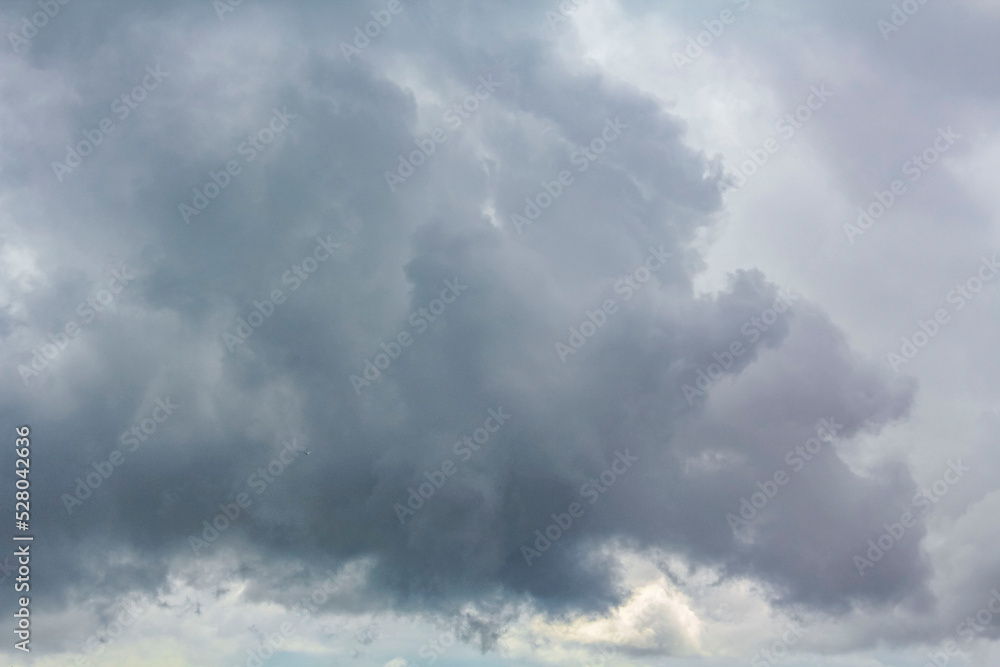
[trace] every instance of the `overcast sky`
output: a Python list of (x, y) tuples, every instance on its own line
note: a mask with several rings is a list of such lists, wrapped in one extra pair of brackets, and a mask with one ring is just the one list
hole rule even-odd
[[(1000, 659), (1000, 485), (997, 285), (1000, 281), (1000, 5), (993, 0), (462, 1), (9, 0), (0, 17), (0, 421), (12, 446), (15, 426), (31, 427), (31, 655), (13, 648), (14, 547), (0, 551), (1, 660), (17, 665), (357, 667), (763, 665), (853, 667), (994, 664)], [(2, 448), (4, 537), (12, 545), (14, 447)]]

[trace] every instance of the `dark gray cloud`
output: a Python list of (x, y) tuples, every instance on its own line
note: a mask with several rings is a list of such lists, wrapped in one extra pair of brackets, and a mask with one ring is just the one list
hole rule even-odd
[[(920, 616), (936, 603), (924, 518), (863, 578), (851, 558), (909, 506), (919, 486), (905, 458), (890, 455), (866, 471), (849, 464), (852, 447), (910, 419), (917, 387), (860, 346), (816, 300), (800, 295), (770, 322), (777, 299), (799, 289), (751, 266), (731, 272), (725, 289), (705, 295), (694, 285), (707, 264), (699, 242), (721, 230), (720, 161), (690, 146), (686, 121), (639, 88), (568, 60), (539, 6), (529, 3), (402, 2), (402, 11), (349, 63), (339, 47), (383, 5), (245, 2), (220, 20), (209, 1), (138, 7), (114, 2), (64, 5), (21, 55), (3, 54), (3, 234), (1, 421), (32, 426), (37, 624), (67, 605), (112, 606), (130, 592), (162, 597), (182, 578), (206, 588), (219, 557), (248, 582), (244, 600), (294, 605), (329, 571), (363, 560), (370, 566), (361, 588), (342, 591), (322, 604), (327, 613), (392, 613), (454, 618), (459, 638), (490, 652), (523, 605), (562, 620), (609, 612), (626, 601), (622, 559), (608, 545), (649, 555), (666, 552), (719, 572), (722, 581), (759, 583), (774, 609), (837, 618), (898, 604)], [(839, 99), (816, 129), (845, 191), (863, 192), (884, 181), (936, 127), (959, 122), (955, 104), (930, 103), (921, 118), (901, 115), (897, 135), (865, 124), (884, 104), (994, 98), (992, 74), (953, 71), (919, 44), (962, 45), (952, 63), (988, 61), (989, 22), (930, 2), (887, 47), (875, 26), (886, 7), (814, 3), (783, 10), (763, 2), (720, 48), (752, 52), (791, 106), (819, 71), (786, 57), (804, 46), (770, 47), (791, 25), (860, 54), (828, 74)], [(500, 86), (392, 193), (384, 178), (488, 75)], [(731, 529), (726, 517), (780, 469), (792, 478), (743, 531)], [(826, 418), (841, 425), (835, 440), (798, 472), (785, 456)], [(107, 116), (116, 128), (62, 180), (52, 167)], [(586, 511), (533, 563), (522, 550), (575, 501)], [(402, 525), (396, 508), (448, 460), (457, 470)], [(243, 492), (251, 501), (214, 542), (194, 550), (190, 540)], [(118, 449), (125, 461), (68, 513), (66, 497)], [(484, 446), (464, 459), (455, 443), (483, 426), (492, 409), (511, 414)], [(34, 354), (72, 320), (81, 329), (46, 365), (22, 380)], [(169, 74), (122, 119), (113, 105), (157, 66)], [(168, 396), (178, 407), (133, 451), (121, 434), (141, 425)], [(586, 488), (625, 451), (639, 462), (589, 502)], [(573, 179), (521, 230), (513, 219), (558, 180), (564, 171)], [(100, 293), (124, 265), (136, 277), (105, 306)], [(39, 650), (76, 651), (75, 638), (39, 631)], [(578, 350), (573, 337), (610, 300), (614, 303)], [(34, 5), (17, 2), (5, 9), (3, 24), (13, 27)], [(312, 453), (293, 456), (266, 472), (291, 439)], [(987, 205), (967, 203), (967, 215), (987, 231)], [(919, 196), (949, 201), (956, 177)], [(650, 253), (670, 256), (665, 264), (643, 274)], [(661, 11), (624, 2), (625, 12)], [(697, 382), (717, 362), (722, 375)], [(235, 343), (243, 319), (252, 335)], [(881, 94), (886, 79), (907, 82)]]

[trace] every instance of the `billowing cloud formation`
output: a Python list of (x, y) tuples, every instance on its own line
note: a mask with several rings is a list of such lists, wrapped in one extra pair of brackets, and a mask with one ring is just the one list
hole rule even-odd
[[(183, 581), (226, 595), (221, 578), (243, 576), (243, 600), (295, 607), (327, 574), (364, 566), (356, 586), (321, 603), (326, 613), (456, 614), (459, 638), (490, 652), (524, 605), (550, 619), (584, 618), (626, 608), (625, 554), (668, 555), (716, 572), (720, 583), (756, 582), (773, 608), (835, 617), (867, 605), (927, 609), (935, 601), (923, 513), (868, 569), (855, 558), (911, 505), (920, 486), (903, 460), (889, 456), (868, 467), (851, 464), (851, 448), (910, 416), (917, 384), (860, 349), (819, 303), (755, 268), (731, 272), (723, 289), (706, 293), (695, 286), (705, 269), (704, 240), (718, 233), (725, 206), (719, 186), (733, 166), (692, 147), (686, 120), (639, 87), (574, 59), (567, 38), (536, 3), (250, 3), (221, 2), (137, 8), (114, 2), (67, 5), (1, 65), (4, 70), (0, 311), (3, 422), (32, 425), (38, 614), (87, 601), (110, 605), (130, 594), (162, 597)], [(75, 651), (77, 646), (50, 633), (38, 640), (44, 650)], [(811, 15), (790, 20), (825, 22), (836, 40), (843, 16)], [(4, 15), (12, 31), (33, 8), (26, 3)], [(687, 642), (678, 629), (657, 651), (672, 653)]]

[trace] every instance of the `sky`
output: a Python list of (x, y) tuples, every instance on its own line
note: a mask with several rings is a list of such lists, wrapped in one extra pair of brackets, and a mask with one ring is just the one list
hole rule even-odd
[(10, 665), (169, 667), (765, 666), (900, 667), (995, 664), (1000, 658), (1000, 481), (996, 286), (1000, 281), (1000, 45), (1000, 6), (993, 0), (458, 1), (8, 0), (0, 14), (0, 422), (3, 426), (0, 557), (1, 660)]

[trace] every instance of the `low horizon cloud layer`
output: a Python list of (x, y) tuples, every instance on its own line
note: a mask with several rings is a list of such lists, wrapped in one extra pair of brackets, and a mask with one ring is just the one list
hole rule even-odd
[(1000, 563), (995, 556), (1000, 423), (995, 289), (1000, 271), (999, 199), (989, 174), (1000, 168), (1000, 74), (995, 69), (1000, 12), (991, 1), (844, 2), (576, 0), (545, 2), (180, 0), (166, 4), (19, 0), (0, 8), (5, 43), (0, 59), (0, 413), (11, 446), (3, 450), (6, 549), (0, 556), (0, 611), (11, 629), (18, 609), (15, 507), (15, 426), (31, 428), (30, 654), (6, 628), (0, 657), (14, 665), (328, 666), (519, 665), (835, 665), (845, 667), (989, 664), (1000, 657)]

